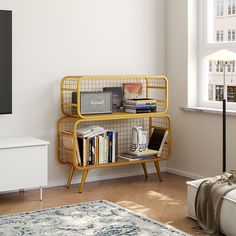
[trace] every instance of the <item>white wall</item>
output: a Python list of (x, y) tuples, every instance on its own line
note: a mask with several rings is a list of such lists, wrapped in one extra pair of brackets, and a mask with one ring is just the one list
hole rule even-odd
[[(187, 13), (188, 6), (187, 3), (192, 1), (182, 0), (175, 1), (171, 0), (167, 0), (167, 13), (166, 17), (167, 21), (166, 42), (166, 57), (167, 75), (169, 79), (170, 89), (170, 113), (173, 119), (173, 150), (172, 159), (168, 161), (168, 169), (174, 172), (187, 175), (194, 177), (201, 176), (210, 176), (220, 174), (222, 170), (222, 120), (220, 115), (215, 114), (197, 113), (181, 111), (180, 106), (186, 106), (188, 101), (188, 89), (189, 83), (192, 83), (191, 71), (197, 68), (188, 68), (188, 62), (193, 59), (193, 51), (197, 49), (194, 47), (189, 47), (188, 40), (188, 28), (191, 23)], [(227, 119), (227, 169), (236, 169), (236, 147), (235, 143), (236, 137), (236, 117), (228, 116)]]
[[(165, 0), (61, 0), (0, 0), (0, 9), (12, 9), (13, 13), (13, 115), (0, 115), (0, 137), (25, 135), (39, 137), (50, 141), (49, 154), (49, 185), (64, 184), (69, 170), (57, 162), (56, 151), (56, 122), (61, 114), (59, 108), (59, 87), (60, 79), (66, 75), (126, 74), (165, 74)], [(120, 176), (140, 173), (141, 168), (131, 167), (129, 171), (123, 168), (93, 172), (88, 176), (92, 179), (99, 179), (109, 177)]]

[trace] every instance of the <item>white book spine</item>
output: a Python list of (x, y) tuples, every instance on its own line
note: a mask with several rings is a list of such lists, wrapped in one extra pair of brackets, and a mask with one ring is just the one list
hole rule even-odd
[(102, 154), (103, 160), (103, 164), (106, 163), (106, 140), (104, 136), (103, 137), (103, 143), (102, 148), (103, 146)]
[(103, 139), (105, 139), (101, 136), (97, 137), (99, 138), (99, 164), (103, 164), (103, 148), (104, 150), (103, 143)]

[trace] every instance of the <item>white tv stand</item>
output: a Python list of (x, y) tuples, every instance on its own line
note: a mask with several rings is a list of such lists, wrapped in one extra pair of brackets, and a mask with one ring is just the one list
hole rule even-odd
[(0, 138), (0, 192), (10, 191), (15, 190), (20, 190), (28, 188), (33, 188), (40, 187), (40, 200), (42, 200), (42, 187), (47, 185), (48, 181), (48, 146), (49, 142), (35, 138), (29, 137), (10, 137), (8, 138)]

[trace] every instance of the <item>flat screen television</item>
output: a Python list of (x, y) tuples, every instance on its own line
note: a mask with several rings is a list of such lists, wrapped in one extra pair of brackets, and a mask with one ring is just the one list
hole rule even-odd
[(4, 10), (0, 10), (0, 114), (11, 114), (12, 112), (12, 11)]

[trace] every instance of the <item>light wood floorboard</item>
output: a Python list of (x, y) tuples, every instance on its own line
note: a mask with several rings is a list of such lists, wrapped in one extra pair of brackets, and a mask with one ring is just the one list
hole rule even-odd
[(18, 212), (22, 212), (42, 209), (71, 204), (100, 199), (104, 199), (112, 202), (161, 222), (167, 224), (191, 234), (201, 236), (202, 234), (192, 228), (197, 226), (195, 222), (186, 216), (187, 211), (186, 196), (187, 192), (186, 181), (190, 179), (168, 173), (162, 173), (163, 181), (159, 182), (157, 175), (151, 174), (146, 181), (144, 176), (138, 176), (118, 179), (86, 183), (83, 194), (78, 194), (78, 185), (73, 185), (68, 189), (63, 186), (61, 187), (47, 188), (43, 190), (43, 202), (39, 201), (39, 190), (34, 190), (30, 191), (0, 194), (0, 215), (10, 214)]

